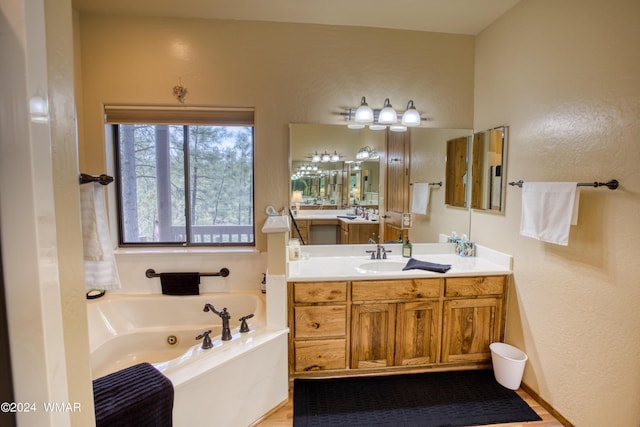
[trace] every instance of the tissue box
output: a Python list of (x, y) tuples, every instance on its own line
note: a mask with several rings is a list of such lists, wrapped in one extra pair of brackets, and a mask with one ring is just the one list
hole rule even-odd
[(467, 257), (471, 257), (475, 256), (475, 243), (470, 241), (462, 240), (458, 240), (456, 243), (456, 254), (460, 256)]

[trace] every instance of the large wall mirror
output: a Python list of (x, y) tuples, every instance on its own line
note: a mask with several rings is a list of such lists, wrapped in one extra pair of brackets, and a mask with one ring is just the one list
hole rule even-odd
[[(385, 132), (366, 129), (354, 130), (342, 125), (290, 124), (291, 179), (290, 184), (291, 191), (302, 191), (301, 209), (347, 209), (359, 204), (384, 211), (385, 177)], [(444, 183), (446, 177), (447, 141), (458, 138), (468, 140), (473, 133), (471, 129), (451, 129), (411, 128), (409, 182)], [(410, 239), (416, 243), (438, 242), (440, 235), (455, 231), (459, 234), (469, 234), (469, 209), (446, 206), (444, 199), (445, 186), (431, 185), (429, 192), (429, 203), (425, 214), (413, 214), (413, 225), (409, 232)], [(364, 150), (374, 154), (372, 159), (357, 159), (358, 151)], [(320, 156), (320, 161), (313, 161), (316, 154)], [(329, 157), (321, 161), (326, 153)], [(375, 153), (381, 154), (379, 160)]]
[(507, 128), (503, 126), (474, 134), (472, 148), (472, 169), (471, 208), (488, 212), (503, 213), (505, 202), (505, 177), (507, 134)]

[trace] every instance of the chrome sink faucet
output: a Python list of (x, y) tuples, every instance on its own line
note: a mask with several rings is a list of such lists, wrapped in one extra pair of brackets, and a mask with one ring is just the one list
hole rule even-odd
[(393, 251), (385, 249), (381, 244), (376, 243), (373, 239), (369, 238), (369, 243), (376, 244), (376, 250), (366, 250), (366, 253), (371, 253), (371, 259), (376, 259), (378, 260), (383, 259), (387, 259), (387, 253)]
[(220, 311), (216, 310), (214, 306), (210, 303), (206, 303), (203, 310), (205, 312), (211, 311), (222, 319), (222, 338), (221, 336), (222, 341), (226, 341), (232, 339), (229, 323), (231, 316), (226, 307)]

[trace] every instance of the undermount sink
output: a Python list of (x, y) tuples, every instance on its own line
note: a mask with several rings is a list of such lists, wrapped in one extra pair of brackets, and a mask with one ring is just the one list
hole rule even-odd
[(356, 269), (361, 272), (366, 273), (385, 272), (389, 272), (402, 271), (406, 264), (406, 262), (393, 261), (381, 260), (360, 264)]

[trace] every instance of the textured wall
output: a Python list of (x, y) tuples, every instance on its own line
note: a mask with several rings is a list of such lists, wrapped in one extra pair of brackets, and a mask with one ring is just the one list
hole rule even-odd
[[(471, 128), (473, 112), (473, 71), (474, 37), (433, 33), (325, 26), (229, 21), (133, 18), (80, 14), (80, 27), (82, 78), (82, 132), (80, 136), (81, 166), (87, 173), (101, 173), (105, 168), (105, 146), (101, 103), (175, 104), (171, 89), (181, 80), (188, 89), (185, 105), (252, 106), (256, 108), (255, 152), (256, 194), (256, 223), (258, 230), (265, 221), (264, 209), (267, 205), (286, 206), (288, 202), (289, 162), (289, 123), (340, 123), (341, 117), (337, 114), (345, 107), (356, 106), (364, 94), (371, 106), (380, 108), (387, 96), (398, 110), (404, 108), (408, 99), (413, 99), (417, 108), (428, 118), (430, 127)], [(258, 249), (266, 250), (265, 237), (257, 232)]]
[(530, 358), (523, 380), (577, 426), (640, 426), (640, 373), (637, 357), (640, 349), (639, 282), (640, 277), (638, 212), (640, 208), (640, 186), (638, 136), (640, 125), (640, 58), (638, 54), (640, 3), (636, 0), (599, 1), (595, 0), (523, 0), (493, 25), (479, 35), (476, 46), (475, 129), (482, 129), (504, 124), (510, 126), (507, 179), (537, 181), (590, 181), (617, 178), (622, 183), (618, 191), (590, 188), (582, 189), (578, 225), (572, 228), (567, 248), (519, 236), (521, 189), (508, 187), (505, 216), (473, 212), (471, 224), (473, 238), (482, 244), (514, 255), (515, 292), (511, 292), (506, 340), (527, 352)]

